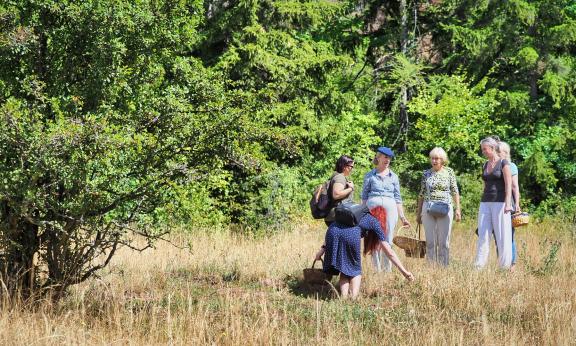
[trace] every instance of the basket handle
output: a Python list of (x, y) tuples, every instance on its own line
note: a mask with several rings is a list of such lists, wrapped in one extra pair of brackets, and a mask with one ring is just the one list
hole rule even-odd
[[(417, 224), (415, 231), (414, 229), (414, 233), (415, 237), (417, 234), (417, 239), (420, 240), (421, 240), (421, 224)], [(400, 234), (400, 230), (404, 229), (403, 227), (399, 229), (398, 234)], [(413, 229), (412, 227), (411, 229)]]
[[(315, 259), (313, 262), (312, 267), (311, 265), (312, 270), (315, 266), (315, 263), (319, 260)], [(320, 257), (319, 261), (321, 262), (323, 268), (323, 261)]]

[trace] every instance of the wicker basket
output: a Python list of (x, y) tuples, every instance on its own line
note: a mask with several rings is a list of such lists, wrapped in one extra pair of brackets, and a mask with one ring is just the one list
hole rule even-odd
[(518, 212), (520, 213), (515, 213), (512, 217), (512, 224), (515, 228), (527, 225), (529, 222), (529, 214), (524, 212)]
[(426, 243), (424, 240), (420, 240), (420, 224), (418, 224), (416, 231), (418, 238), (403, 236), (395, 236), (393, 240), (394, 244), (404, 250), (406, 256), (409, 257), (420, 258), (424, 258), (426, 253)]
[[(307, 268), (303, 269), (303, 277), (305, 282), (309, 284), (322, 285), (328, 285), (333, 276), (323, 272), (323, 270), (318, 268), (314, 268), (316, 261), (315, 259), (312, 265), (311, 268)], [(322, 258), (320, 261), (323, 264)]]

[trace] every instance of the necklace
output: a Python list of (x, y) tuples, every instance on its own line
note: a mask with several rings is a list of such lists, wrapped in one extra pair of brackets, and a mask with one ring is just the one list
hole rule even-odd
[(496, 164), (497, 164), (498, 160), (492, 160), (488, 161), (488, 167), (489, 169), (487, 170), (492, 171), (494, 169)]

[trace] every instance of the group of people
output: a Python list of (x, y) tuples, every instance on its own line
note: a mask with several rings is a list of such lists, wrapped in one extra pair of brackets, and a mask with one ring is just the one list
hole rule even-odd
[[(398, 176), (391, 170), (390, 165), (395, 155), (392, 149), (385, 147), (378, 147), (373, 162), (376, 167), (364, 175), (360, 202), (368, 207), (369, 213), (362, 217), (358, 225), (353, 227), (335, 223), (334, 210), (324, 219), (328, 227), (323, 245), (316, 255), (317, 260), (324, 256), (323, 269), (327, 274), (339, 276), (340, 297), (357, 297), (360, 291), (361, 275), (361, 239), (364, 238), (364, 254), (370, 254), (376, 271), (391, 271), (393, 263), (407, 280), (414, 280), (414, 275), (405, 268), (391, 246), (398, 219), (404, 228), (412, 226), (404, 214)], [(510, 160), (510, 146), (494, 136), (483, 139), (480, 143), (482, 153), (487, 160), (483, 165), (482, 176), (484, 187), (478, 214), (478, 240), (474, 266), (479, 269), (485, 266), (488, 259), (490, 238), (493, 234), (496, 243), (499, 267), (512, 270), (516, 261), (516, 251), (512, 221), (512, 211), (520, 212), (520, 195), (518, 183), (518, 168)], [(445, 266), (449, 265), (449, 250), (452, 222), (461, 220), (460, 197), (455, 172), (448, 166), (448, 156), (444, 149), (437, 147), (430, 151), (429, 156), (431, 167), (423, 172), (417, 206), (417, 223), (424, 226), (426, 241), (426, 257), (429, 262)], [(354, 161), (351, 157), (344, 155), (337, 160), (335, 170), (330, 183), (330, 193), (334, 206), (344, 202), (352, 202), (355, 186), (349, 177), (354, 167)]]

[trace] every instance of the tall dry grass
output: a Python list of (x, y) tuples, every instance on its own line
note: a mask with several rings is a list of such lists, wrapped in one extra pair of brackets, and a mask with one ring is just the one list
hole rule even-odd
[[(116, 257), (113, 263), (99, 278), (78, 286), (59, 303), (45, 302), (33, 307), (15, 303), (2, 302), (0, 308), (0, 345), (104, 344), (108, 345), (175, 344), (388, 344), (576, 344), (576, 243), (572, 224), (559, 231), (554, 223), (536, 224), (518, 230), (517, 237), (520, 249), (520, 261), (515, 273), (503, 272), (496, 269), (493, 246), (489, 268), (476, 272), (471, 265), (475, 251), (475, 238), (472, 225), (457, 225), (453, 233), (451, 266), (446, 269), (429, 266), (422, 260), (401, 257), (417, 279), (412, 283), (405, 282), (396, 270), (391, 274), (375, 274), (365, 259), (361, 298), (356, 301), (341, 301), (332, 289), (312, 289), (301, 282), (301, 269), (310, 265), (315, 251), (323, 239), (325, 229), (320, 223), (297, 225), (292, 230), (265, 238), (252, 239), (225, 232), (196, 232), (174, 236), (173, 242), (187, 248), (180, 249), (167, 243), (159, 243), (156, 249), (141, 253), (125, 250)], [(559, 249), (550, 241), (561, 243)]]

